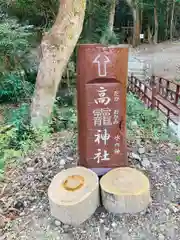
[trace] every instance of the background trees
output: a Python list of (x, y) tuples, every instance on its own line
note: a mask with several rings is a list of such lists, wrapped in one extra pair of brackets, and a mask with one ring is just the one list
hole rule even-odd
[[(139, 34), (143, 32), (145, 37), (144, 42), (154, 43), (179, 37), (180, 19), (180, 2), (177, 0), (119, 0), (87, 0), (87, 5), (85, 11), (85, 17), (82, 9), (81, 17), (75, 20), (71, 11), (67, 14), (63, 13), (63, 0), (59, 11), (63, 17), (59, 17), (58, 11), (59, 5), (59, 0), (47, 0), (43, 1), (37, 0), (28, 0), (4, 1), (0, 0), (1, 9), (0, 22), (0, 49), (1, 53), (0, 58), (0, 63), (1, 74), (0, 72), (1, 83), (0, 102), (13, 100), (20, 101), (25, 98), (29, 99), (35, 85), (38, 68), (42, 68), (42, 60), (39, 67), (40, 60), (46, 59), (48, 66), (52, 65), (52, 59), (50, 59), (50, 52), (48, 53), (49, 57), (44, 56), (43, 48), (39, 48), (41, 40), (43, 45), (46, 40), (49, 44), (53, 45), (52, 41), (56, 41), (60, 48), (58, 53), (64, 52), (62, 45), (69, 46), (66, 41), (68, 39), (66, 26), (62, 19), (66, 19), (68, 14), (70, 14), (69, 22), (73, 23), (79, 21), (76, 30), (71, 28), (72, 31), (69, 36), (71, 43), (73, 42), (71, 50), (68, 46), (69, 52), (64, 54), (65, 61), (62, 65), (62, 69), (58, 68), (56, 86), (53, 91), (53, 96), (56, 94), (58, 87), (70, 86), (75, 83), (75, 68), (76, 50), (73, 51), (78, 39), (80, 33), (79, 42), (97, 42), (115, 44), (128, 42), (136, 46), (140, 43)], [(54, 23), (59, 25), (64, 34), (63, 44), (60, 44), (60, 33), (56, 32), (54, 27), (50, 30)], [(40, 103), (35, 104), (38, 100), (35, 92), (31, 116), (35, 116), (37, 112), (37, 107)], [(52, 107), (52, 103), (45, 114), (44, 110), (40, 115), (50, 115)], [(83, 1), (76, 0), (67, 3), (71, 6), (74, 2), (82, 4)], [(52, 80), (48, 76), (47, 85), (49, 89)], [(41, 79), (41, 85), (46, 86), (45, 82)], [(39, 82), (40, 70), (36, 81)], [(43, 95), (40, 99), (45, 99)], [(83, 23), (83, 31), (81, 26)], [(60, 80), (62, 74), (62, 82)], [(46, 95), (49, 96), (46, 90)]]

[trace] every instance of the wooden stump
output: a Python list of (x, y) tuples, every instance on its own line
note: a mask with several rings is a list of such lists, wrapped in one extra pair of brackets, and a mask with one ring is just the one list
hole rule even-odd
[(52, 181), (49, 187), (48, 192), (51, 213), (55, 218), (59, 220), (65, 224), (68, 224), (74, 226), (78, 226), (90, 217), (96, 210), (99, 205), (99, 180), (97, 175), (92, 171), (83, 167), (73, 167), (62, 171), (55, 176)]
[(132, 168), (126, 167), (122, 168), (117, 168), (110, 171), (105, 175), (101, 178), (100, 183), (102, 198), (102, 202), (107, 211), (117, 214), (124, 213), (136, 213), (141, 211), (147, 208), (147, 207), (151, 201), (150, 192), (150, 184), (148, 178), (144, 174), (137, 170)]

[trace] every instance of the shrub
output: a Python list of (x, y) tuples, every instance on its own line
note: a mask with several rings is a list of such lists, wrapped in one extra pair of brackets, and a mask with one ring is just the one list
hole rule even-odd
[(50, 128), (46, 127), (36, 130), (31, 127), (29, 120), (29, 105), (27, 104), (23, 104), (18, 108), (13, 110), (11, 109), (7, 110), (5, 120), (7, 121), (0, 128), (0, 177), (2, 177), (6, 164), (10, 163), (10, 162), (14, 161), (19, 162), (17, 160), (21, 157), (25, 156), (28, 152), (32, 150), (41, 144), (42, 141), (48, 137), (49, 137), (50, 133)]
[(32, 26), (28, 25), (23, 26), (18, 23), (16, 19), (10, 19), (5, 15), (0, 15), (0, 103), (5, 102), (16, 102), (22, 99), (25, 100), (30, 97), (33, 91), (33, 84), (29, 84), (26, 74), (29, 70), (24, 68), (28, 65), (31, 69), (28, 55), (30, 51), (31, 47), (30, 41), (33, 35), (32, 30)]
[(2, 7), (3, 11), (7, 12), (10, 16), (16, 16), (20, 21), (24, 22), (28, 21), (31, 24), (38, 26), (44, 27), (48, 25), (49, 24), (51, 24), (55, 17), (57, 12), (59, 1), (57, 0), (43, 0), (45, 1), (37, 0), (18, 0), (14, 1), (12, 0), (8, 1), (0, 0), (0, 3)]
[(10, 102), (15, 103), (23, 100), (26, 101), (31, 97), (33, 92), (34, 86), (33, 84), (27, 81), (24, 75), (16, 73), (8, 73), (10, 74), (1, 75), (0, 80), (0, 103), (5, 103)]
[(13, 140), (16, 135), (16, 128), (11, 125), (5, 125), (1, 126), (0, 127), (0, 178), (2, 177), (4, 170), (5, 164), (6, 162), (11, 160), (11, 161), (15, 158), (20, 156), (20, 152), (19, 151), (14, 149), (11, 145), (11, 141)]
[(27, 61), (28, 61), (27, 56), (30, 50), (31, 46), (30, 41), (29, 41), (32, 37), (33, 36), (32, 31), (32, 27), (31, 25), (27, 25), (23, 26), (18, 23), (16, 19), (10, 19), (6, 16), (2, 15), (0, 19), (0, 71), (1, 73), (5, 73), (11, 71), (18, 71), (22, 70), (23, 63)]
[(101, 43), (106, 45), (110, 44), (115, 45), (119, 44), (120, 40), (119, 38), (118, 40), (118, 37), (115, 33), (110, 31), (108, 27), (103, 33), (103, 34), (100, 40)]

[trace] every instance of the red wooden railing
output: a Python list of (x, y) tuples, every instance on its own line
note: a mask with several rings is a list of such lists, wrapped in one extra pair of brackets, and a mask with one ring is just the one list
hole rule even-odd
[(170, 80), (160, 77), (154, 77), (154, 82), (156, 85), (158, 89), (158, 93), (165, 99), (171, 103), (175, 106), (179, 108), (180, 108), (180, 84), (174, 81)]
[(180, 116), (180, 84), (170, 80), (161, 77), (153, 76), (152, 77), (148, 83), (146, 81), (146, 83), (131, 75), (128, 79), (128, 91), (130, 91), (137, 95), (144, 103), (148, 108), (156, 109), (157, 110), (161, 112), (166, 118), (166, 122), (169, 127), (169, 125), (170, 121), (177, 125), (179, 124)]

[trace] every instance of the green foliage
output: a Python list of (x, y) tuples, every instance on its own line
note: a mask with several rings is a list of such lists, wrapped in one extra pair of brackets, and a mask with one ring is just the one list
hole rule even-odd
[(28, 152), (33, 150), (42, 143), (42, 141), (46, 139), (50, 136), (50, 132), (49, 128), (44, 128), (37, 130), (39, 131), (27, 127), (22, 136), (19, 135), (19, 129), (12, 125), (6, 125), (0, 127), (0, 178), (2, 178), (4, 171), (5, 168), (7, 164), (15, 162), (15, 164), (17, 164), (19, 159), (25, 156)]
[(60, 106), (58, 107), (62, 107), (73, 106), (74, 105), (75, 93), (75, 89), (73, 88), (67, 88), (69, 89), (65, 88), (67, 89), (60, 89), (57, 94), (56, 101), (56, 105)]
[(1, 4), (3, 10), (9, 14), (11, 16), (15, 16), (22, 22), (27, 22), (36, 26), (46, 27), (50, 26), (52, 22), (55, 18), (57, 13), (59, 2), (58, 0), (42, 0), (44, 1), (38, 0), (15, 0), (17, 1), (12, 0), (8, 1), (0, 0), (0, 4)]
[(81, 42), (92, 42), (99, 43), (101, 38), (104, 34), (108, 25), (109, 15), (110, 7), (111, 3), (110, 1), (102, 0), (88, 0), (87, 2), (86, 15), (84, 23), (84, 26), (81, 38)]
[(74, 107), (68, 107), (60, 108), (56, 105), (55, 105), (53, 113), (53, 115), (51, 123), (51, 127), (55, 133), (56, 132), (61, 131), (63, 129), (70, 129), (75, 130), (77, 126), (77, 120), (76, 111)]
[(34, 89), (34, 85), (32, 83), (28, 82), (24, 74), (18, 74), (18, 72), (12, 73), (14, 72), (10, 72), (10, 73), (0, 75), (0, 103), (11, 102), (15, 103), (23, 100), (26, 101), (31, 97)]
[(177, 161), (180, 162), (180, 155), (177, 155), (176, 158)]
[[(148, 138), (155, 141), (164, 140), (168, 140), (170, 137), (170, 131), (168, 131), (166, 126), (159, 119), (157, 112), (153, 111), (150, 109), (145, 108), (145, 107), (141, 101), (132, 94), (130, 92), (127, 97), (127, 124), (128, 132), (131, 137), (136, 137), (137, 133), (137, 128), (142, 138)], [(134, 122), (137, 123), (137, 126), (134, 126)]]
[(102, 38), (101, 36), (100, 43), (101, 43), (105, 45), (111, 44), (114, 45), (119, 44), (120, 39), (118, 39), (117, 35), (113, 32), (110, 31), (108, 27), (104, 32)]
[[(28, 124), (29, 126), (30, 120), (30, 115), (29, 117), (30, 108), (29, 104), (23, 103), (18, 108), (14, 109), (10, 109), (6, 111), (6, 117), (5, 115), (6, 123), (13, 125), (18, 129), (21, 130), (21, 129), (25, 129)], [(22, 134), (22, 132), (19, 133)]]
[(52, 117), (51, 126), (54, 132), (59, 131), (60, 131), (65, 128), (65, 129), (69, 128), (70, 129), (74, 129), (74, 131), (77, 127), (77, 115), (76, 110), (74, 105), (75, 95), (75, 90), (73, 89), (66, 89), (63, 91), (59, 92), (59, 94), (56, 99), (56, 102), (54, 106)]
[(28, 25), (23, 26), (18, 23), (16, 19), (9, 19), (6, 15), (2, 15), (0, 19), (0, 102), (17, 102), (22, 99), (25, 100), (29, 98), (32, 94), (33, 90), (33, 84), (29, 83), (26, 75), (25, 74), (24, 67), (30, 64), (28, 55), (30, 51), (31, 47), (31, 42), (33, 35), (32, 30), (32, 26)]
[(43, 140), (44, 140), (50, 136), (50, 128), (46, 127), (37, 130), (32, 128), (29, 121), (29, 104), (23, 104), (18, 108), (13, 110), (11, 109), (7, 110), (5, 117), (5, 122), (0, 128), (0, 172), (1, 178), (4, 171), (6, 165), (15, 161), (16, 161), (22, 157), (23, 157), (30, 151), (31, 151), (41, 144)]
[(31, 25), (27, 25), (23, 26), (18, 23), (16, 19), (10, 19), (6, 17), (8, 16), (4, 16), (1, 18), (0, 25), (0, 71), (1, 73), (5, 73), (11, 71), (22, 69), (22, 66), (25, 61), (27, 61), (27, 54), (29, 53), (31, 45), (30, 41), (33, 35), (32, 34), (32, 27)]
[(8, 125), (6, 126), (0, 126), (0, 178), (1, 178), (4, 171), (5, 164), (6, 162), (11, 160), (12, 162), (13, 158), (15, 158), (20, 156), (20, 152), (16, 150), (11, 147), (11, 143), (12, 139), (16, 136), (16, 130), (12, 125)]

